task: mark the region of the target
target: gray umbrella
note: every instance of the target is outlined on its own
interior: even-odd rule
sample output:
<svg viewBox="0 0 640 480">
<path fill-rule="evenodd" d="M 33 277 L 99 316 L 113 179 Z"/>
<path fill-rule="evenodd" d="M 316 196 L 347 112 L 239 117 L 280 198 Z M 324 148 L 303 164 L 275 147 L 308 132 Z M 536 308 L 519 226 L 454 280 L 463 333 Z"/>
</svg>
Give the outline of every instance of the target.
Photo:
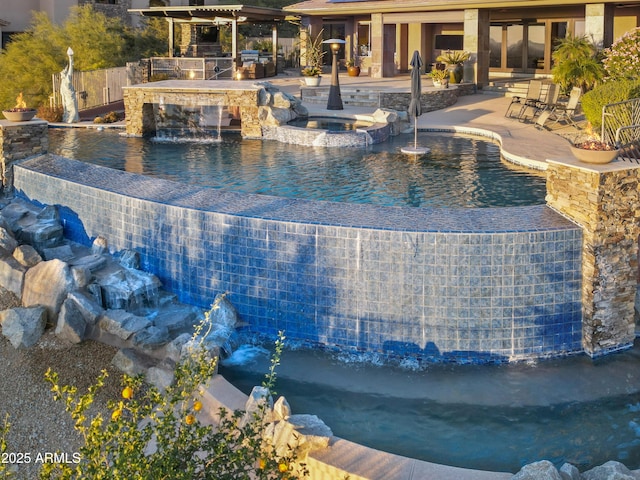
<svg viewBox="0 0 640 480">
<path fill-rule="evenodd" d="M 422 110 L 420 100 L 422 87 L 421 80 L 421 68 L 423 64 L 419 51 L 415 50 L 413 54 L 410 64 L 412 68 L 411 75 L 411 101 L 409 107 L 409 115 L 416 117 L 420 116 L 422 114 Z"/>
<path fill-rule="evenodd" d="M 403 148 L 402 151 L 406 153 L 426 153 L 429 149 L 417 147 L 417 117 L 422 114 L 422 109 L 420 100 L 422 88 L 421 79 L 421 68 L 423 64 L 419 51 L 415 50 L 413 54 L 410 64 L 412 68 L 411 75 L 411 100 L 409 106 L 409 115 L 414 117 L 414 146 L 411 148 Z"/>
</svg>

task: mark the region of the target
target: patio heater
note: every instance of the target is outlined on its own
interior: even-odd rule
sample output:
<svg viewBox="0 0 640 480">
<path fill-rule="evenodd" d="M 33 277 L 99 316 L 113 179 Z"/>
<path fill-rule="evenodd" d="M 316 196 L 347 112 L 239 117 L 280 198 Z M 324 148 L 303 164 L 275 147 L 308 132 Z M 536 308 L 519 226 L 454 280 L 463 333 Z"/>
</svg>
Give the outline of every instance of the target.
<svg viewBox="0 0 640 480">
<path fill-rule="evenodd" d="M 341 98 L 338 76 L 338 61 L 337 57 L 341 46 L 346 43 L 345 40 L 332 38 L 324 41 L 321 43 L 329 44 L 332 54 L 332 75 L 327 106 L 327 110 L 343 110 L 343 104 Z"/>
</svg>

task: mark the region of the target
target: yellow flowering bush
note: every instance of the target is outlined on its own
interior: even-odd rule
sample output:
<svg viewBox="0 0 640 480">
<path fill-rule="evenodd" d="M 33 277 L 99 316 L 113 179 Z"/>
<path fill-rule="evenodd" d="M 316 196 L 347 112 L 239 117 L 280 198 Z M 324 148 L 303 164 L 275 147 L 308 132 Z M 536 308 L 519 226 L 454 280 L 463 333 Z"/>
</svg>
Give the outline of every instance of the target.
<svg viewBox="0 0 640 480">
<path fill-rule="evenodd" d="M 103 372 L 85 394 L 80 395 L 75 387 L 59 385 L 57 374 L 48 370 L 46 377 L 51 384 L 54 398 L 65 402 L 65 407 L 75 422 L 75 428 L 82 436 L 84 443 L 80 449 L 81 459 L 77 464 L 55 463 L 42 465 L 41 479 L 82 479 L 193 480 L 205 479 L 226 480 L 262 480 L 299 478 L 307 474 L 306 465 L 296 462 L 296 452 L 292 450 L 284 457 L 277 455 L 274 447 L 263 434 L 268 407 L 265 401 L 247 422 L 244 411 L 229 412 L 222 409 L 219 413 L 220 423 L 214 426 L 201 423 L 196 414 L 202 409 L 201 392 L 215 371 L 215 359 L 211 359 L 201 342 L 195 341 L 189 353 L 176 365 L 174 382 L 162 392 L 144 383 L 141 377 L 123 376 L 122 398 L 109 402 L 110 417 L 105 419 L 100 413 L 90 418 L 87 413 L 97 391 L 103 386 L 107 373 Z M 277 341 L 271 368 L 262 385 L 272 390 L 275 382 L 275 369 L 282 351 L 284 339 L 282 333 Z M 194 340 L 205 337 L 201 333 L 210 326 L 210 313 L 218 306 L 215 302 L 194 336 Z"/>
</svg>

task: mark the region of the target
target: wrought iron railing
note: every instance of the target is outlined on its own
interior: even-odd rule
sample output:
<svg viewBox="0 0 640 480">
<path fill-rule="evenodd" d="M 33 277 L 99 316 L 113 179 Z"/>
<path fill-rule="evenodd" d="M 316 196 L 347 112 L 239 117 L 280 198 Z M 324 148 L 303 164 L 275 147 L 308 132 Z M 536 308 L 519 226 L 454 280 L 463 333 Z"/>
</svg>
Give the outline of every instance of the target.
<svg viewBox="0 0 640 480">
<path fill-rule="evenodd" d="M 610 104 L 603 106 L 602 117 L 601 138 L 603 142 L 614 144 L 620 148 L 620 157 L 626 159 L 640 163 L 640 98 L 637 98 Z"/>
<path fill-rule="evenodd" d="M 151 57 L 150 70 L 151 78 L 157 77 L 162 75 L 169 79 L 176 79 L 209 80 L 223 78 L 232 78 L 233 74 L 233 59 L 229 57 L 196 58 L 176 57 Z"/>
</svg>

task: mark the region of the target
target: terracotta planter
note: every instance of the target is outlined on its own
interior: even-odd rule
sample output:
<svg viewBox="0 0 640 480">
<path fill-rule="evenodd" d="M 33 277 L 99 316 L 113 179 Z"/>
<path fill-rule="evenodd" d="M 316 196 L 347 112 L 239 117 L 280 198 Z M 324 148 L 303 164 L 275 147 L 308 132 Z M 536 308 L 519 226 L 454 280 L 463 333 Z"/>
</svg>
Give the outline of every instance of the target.
<svg viewBox="0 0 640 480">
<path fill-rule="evenodd" d="M 305 76 L 304 79 L 306 86 L 319 86 L 321 80 L 321 76 Z"/>
<path fill-rule="evenodd" d="M 5 118 L 10 121 L 15 122 L 22 122 L 31 120 L 36 114 L 36 109 L 23 109 L 25 110 L 13 111 L 4 111 L 2 112 Z"/>
<path fill-rule="evenodd" d="M 348 66 L 347 69 L 348 75 L 352 77 L 357 77 L 360 75 L 361 71 L 360 67 L 358 66 Z"/>
<path fill-rule="evenodd" d="M 571 151 L 575 158 L 582 162 L 594 164 L 604 164 L 609 163 L 616 159 L 619 153 L 619 150 L 593 150 L 578 148 L 572 145 L 571 147 Z"/>
</svg>

